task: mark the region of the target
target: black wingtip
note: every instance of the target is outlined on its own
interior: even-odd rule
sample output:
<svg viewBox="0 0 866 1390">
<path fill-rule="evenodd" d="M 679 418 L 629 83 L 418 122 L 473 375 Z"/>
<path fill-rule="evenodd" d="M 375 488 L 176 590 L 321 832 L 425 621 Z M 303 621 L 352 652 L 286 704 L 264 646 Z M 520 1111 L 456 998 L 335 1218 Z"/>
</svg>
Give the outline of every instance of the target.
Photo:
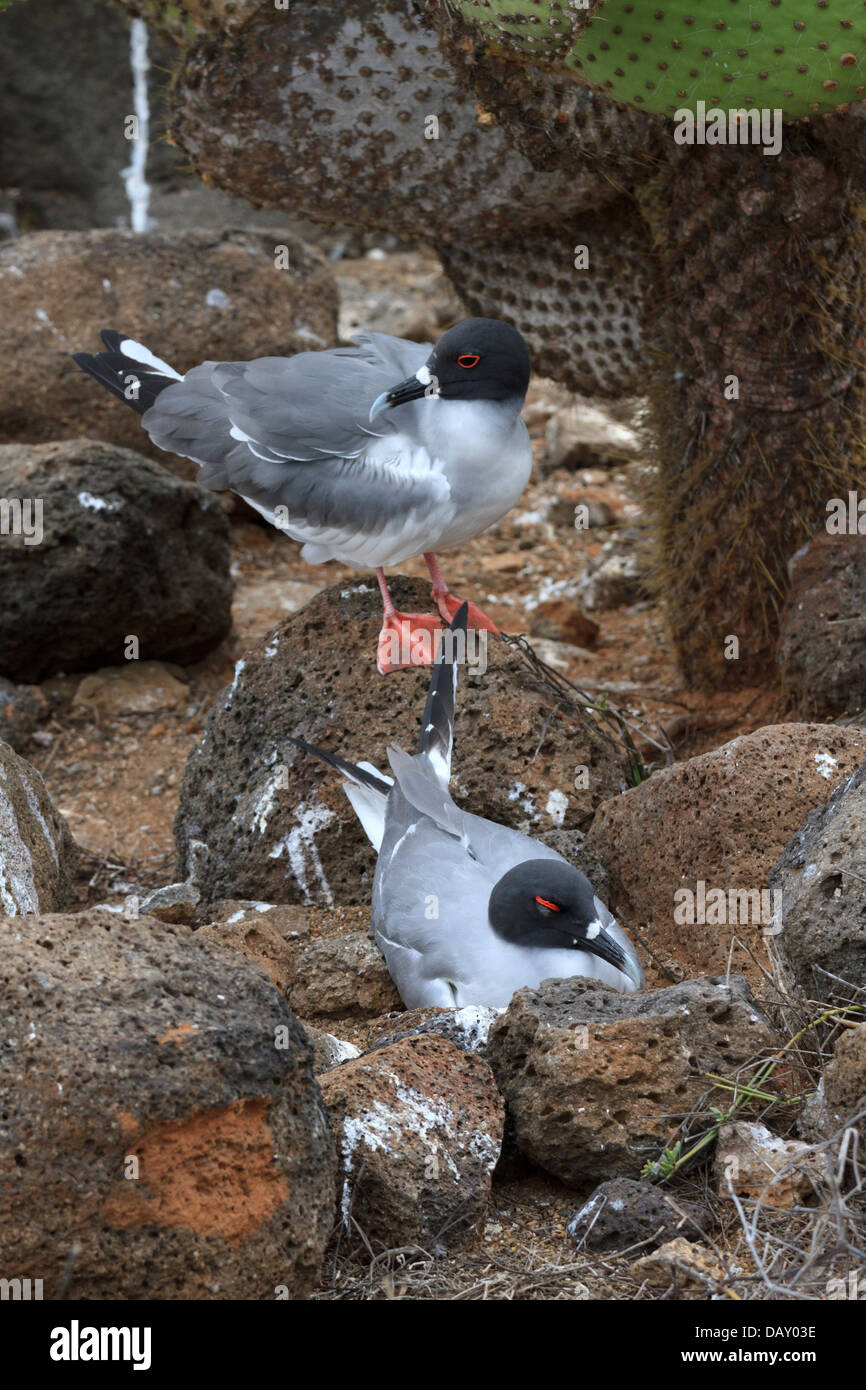
<svg viewBox="0 0 866 1390">
<path fill-rule="evenodd" d="M 468 601 L 464 600 L 460 607 L 455 614 L 449 626 L 450 631 L 455 632 L 467 632 L 468 610 Z"/>
<path fill-rule="evenodd" d="M 116 397 L 141 415 L 152 406 L 160 393 L 175 382 L 175 378 L 134 358 L 124 354 L 122 345 L 130 337 L 115 330 L 102 330 L 100 335 L 106 351 L 94 355 L 85 353 L 71 354 L 73 360 L 82 372 L 95 378 Z M 135 394 L 127 390 L 131 376 L 138 383 Z"/>
<path fill-rule="evenodd" d="M 385 795 L 390 792 L 390 785 L 374 774 L 351 763 L 337 755 L 313 745 L 301 738 L 288 735 L 288 741 L 307 754 L 314 757 L 357 783 L 368 786 Z"/>
</svg>

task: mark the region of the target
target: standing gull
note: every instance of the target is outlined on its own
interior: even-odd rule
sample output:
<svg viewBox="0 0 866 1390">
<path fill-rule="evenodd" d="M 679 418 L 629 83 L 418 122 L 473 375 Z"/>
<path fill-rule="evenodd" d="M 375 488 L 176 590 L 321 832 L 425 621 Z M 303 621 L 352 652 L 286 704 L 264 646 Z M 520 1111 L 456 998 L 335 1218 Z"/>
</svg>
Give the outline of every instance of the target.
<svg viewBox="0 0 866 1390">
<path fill-rule="evenodd" d="M 75 362 L 142 415 L 142 424 L 158 448 L 194 459 L 200 466 L 199 481 L 212 489 L 235 491 L 277 527 L 303 543 L 302 558 L 311 563 L 330 561 L 376 570 L 384 608 L 376 659 L 381 673 L 429 661 L 440 619 L 428 614 L 404 614 L 394 607 L 383 570 L 422 553 L 431 576 L 433 599 L 446 625 L 462 602 L 448 591 L 435 552 L 459 547 L 498 521 L 517 502 L 529 478 L 532 460 L 529 437 L 520 416 L 530 377 L 529 351 L 519 331 L 499 320 L 473 317 L 446 331 L 433 347 L 375 332 L 358 335 L 354 346 L 244 362 L 205 362 L 182 376 L 138 342 L 115 332 L 103 332 L 104 353 L 75 355 Z M 468 625 L 497 633 L 495 625 L 472 603 L 468 604 Z"/>
<path fill-rule="evenodd" d="M 643 988 L 645 978 L 633 945 L 607 908 L 595 895 L 588 879 L 553 849 L 521 833 L 460 809 L 448 793 L 457 674 L 452 647 L 465 640 L 465 605 L 458 613 L 433 673 L 422 720 L 417 754 L 413 756 L 394 746 L 387 751 L 394 779 L 382 775 L 368 761 L 355 765 L 297 738 L 292 742 L 343 773 L 345 791 L 378 855 L 372 894 L 372 918 L 375 936 L 406 1007 L 483 1005 L 504 1008 L 518 988 L 538 986 L 543 979 L 583 976 L 628 993 Z"/>
</svg>

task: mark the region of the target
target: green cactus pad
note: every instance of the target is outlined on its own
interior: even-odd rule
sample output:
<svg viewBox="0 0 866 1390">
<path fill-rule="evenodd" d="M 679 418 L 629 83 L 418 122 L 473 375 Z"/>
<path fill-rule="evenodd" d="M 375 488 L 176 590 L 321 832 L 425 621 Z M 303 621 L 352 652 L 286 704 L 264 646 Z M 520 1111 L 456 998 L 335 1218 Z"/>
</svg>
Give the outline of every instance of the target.
<svg viewBox="0 0 866 1390">
<path fill-rule="evenodd" d="M 836 110 L 843 104 L 866 98 L 866 9 L 862 0 L 603 0 L 594 13 L 574 7 L 566 0 L 457 0 L 461 13 L 493 42 L 526 58 L 566 68 L 613 99 L 649 112 L 669 115 L 680 108 L 695 111 L 700 100 L 708 107 L 781 109 L 785 120 Z"/>
<path fill-rule="evenodd" d="M 577 35 L 601 4 L 601 0 L 457 0 L 455 7 L 483 36 L 504 50 L 518 53 L 525 58 L 540 62 L 561 62 L 567 58 Z"/>
</svg>

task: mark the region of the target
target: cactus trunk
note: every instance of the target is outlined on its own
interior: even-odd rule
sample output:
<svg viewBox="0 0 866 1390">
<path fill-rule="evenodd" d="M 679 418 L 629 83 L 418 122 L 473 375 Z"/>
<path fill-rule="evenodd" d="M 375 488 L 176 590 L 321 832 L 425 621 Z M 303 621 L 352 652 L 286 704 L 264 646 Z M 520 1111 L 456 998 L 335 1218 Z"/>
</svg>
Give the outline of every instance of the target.
<svg viewBox="0 0 866 1390">
<path fill-rule="evenodd" d="M 866 482 L 866 382 L 863 332 L 866 285 L 866 206 L 825 152 L 816 152 L 806 132 L 789 132 L 779 158 L 765 157 L 759 149 L 689 148 L 639 194 L 657 254 L 657 283 L 647 299 L 644 340 L 652 346 L 652 398 L 658 467 L 649 489 L 653 571 L 686 679 L 695 686 L 742 685 L 773 679 L 777 613 L 787 585 L 787 562 L 802 543 L 824 525 L 828 500 Z"/>
</svg>

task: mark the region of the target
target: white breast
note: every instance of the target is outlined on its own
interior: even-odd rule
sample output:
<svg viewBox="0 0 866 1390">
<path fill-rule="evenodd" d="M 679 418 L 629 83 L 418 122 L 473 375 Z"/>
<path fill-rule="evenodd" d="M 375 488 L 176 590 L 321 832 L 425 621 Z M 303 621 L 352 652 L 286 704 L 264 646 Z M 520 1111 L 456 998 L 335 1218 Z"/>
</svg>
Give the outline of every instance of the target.
<svg viewBox="0 0 866 1390">
<path fill-rule="evenodd" d="M 434 457 L 444 460 L 443 471 L 449 483 L 455 508 L 453 518 L 443 526 L 432 550 L 445 550 L 462 544 L 480 534 L 503 517 L 518 501 L 528 482 L 532 465 L 532 451 L 528 433 L 519 415 L 491 402 L 462 402 L 433 398 L 425 402 L 427 409 L 418 413 L 421 438 Z"/>
</svg>

